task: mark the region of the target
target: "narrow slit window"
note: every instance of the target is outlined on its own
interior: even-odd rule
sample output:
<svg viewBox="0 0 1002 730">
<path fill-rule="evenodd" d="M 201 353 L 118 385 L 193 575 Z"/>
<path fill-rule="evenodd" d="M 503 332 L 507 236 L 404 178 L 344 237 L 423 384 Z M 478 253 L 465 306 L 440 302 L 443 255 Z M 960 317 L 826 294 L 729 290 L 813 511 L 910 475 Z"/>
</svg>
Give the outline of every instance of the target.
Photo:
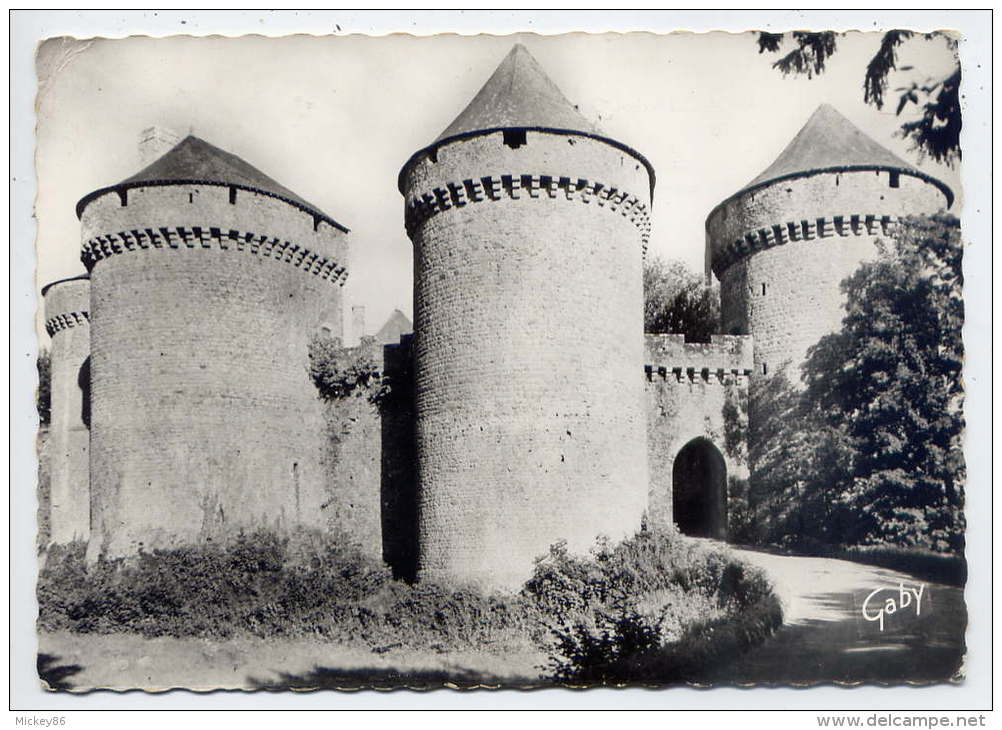
<svg viewBox="0 0 1002 730">
<path fill-rule="evenodd" d="M 86 357 L 78 372 L 78 383 L 81 393 L 81 421 L 89 430 L 91 423 L 91 382 L 90 371 L 91 357 Z"/>
<path fill-rule="evenodd" d="M 765 375 L 767 374 L 767 363 L 763 362 L 762 365 L 762 374 Z"/>
<path fill-rule="evenodd" d="M 899 188 L 900 182 L 900 174 L 895 171 L 891 171 L 889 177 L 889 187 L 894 188 Z"/>
<path fill-rule="evenodd" d="M 764 296 L 766 295 L 766 286 L 767 286 L 765 282 L 764 281 L 761 285 L 761 295 Z"/>
</svg>

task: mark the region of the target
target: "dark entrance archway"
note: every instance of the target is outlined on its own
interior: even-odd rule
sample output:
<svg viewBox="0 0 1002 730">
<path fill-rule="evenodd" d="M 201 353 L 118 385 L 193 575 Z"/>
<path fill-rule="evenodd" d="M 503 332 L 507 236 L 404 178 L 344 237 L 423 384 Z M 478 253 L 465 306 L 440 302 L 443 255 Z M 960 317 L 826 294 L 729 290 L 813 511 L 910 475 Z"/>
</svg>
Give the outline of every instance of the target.
<svg viewBox="0 0 1002 730">
<path fill-rule="evenodd" d="M 700 437 L 688 442 L 679 452 L 674 461 L 673 470 L 673 519 L 681 532 L 685 535 L 725 539 L 727 530 L 727 481 L 726 466 L 723 456 L 710 440 Z"/>
</svg>

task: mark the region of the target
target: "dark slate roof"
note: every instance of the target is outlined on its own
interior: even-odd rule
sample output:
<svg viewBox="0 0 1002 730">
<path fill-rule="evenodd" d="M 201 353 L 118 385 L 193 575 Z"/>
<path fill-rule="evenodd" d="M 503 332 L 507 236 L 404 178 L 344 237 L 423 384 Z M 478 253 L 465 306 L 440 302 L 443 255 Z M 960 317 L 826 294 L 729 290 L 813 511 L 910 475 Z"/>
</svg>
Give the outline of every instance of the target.
<svg viewBox="0 0 1002 730">
<path fill-rule="evenodd" d="M 280 199 L 346 232 L 346 228 L 300 197 L 234 154 L 225 151 L 197 137 L 189 135 L 165 154 L 136 174 L 115 185 L 97 190 L 84 197 L 77 205 L 78 217 L 91 200 L 108 192 L 125 190 L 136 187 L 177 184 L 193 184 L 216 185 L 245 189 Z"/>
<path fill-rule="evenodd" d="M 600 135 L 599 130 L 572 105 L 524 46 L 516 44 L 469 104 L 435 141 L 440 141 L 482 130 L 509 128 L 546 128 L 571 130 Z"/>
<path fill-rule="evenodd" d="M 868 136 L 829 104 L 822 104 L 815 111 L 804 126 L 770 166 L 735 195 L 781 180 L 818 172 L 853 170 L 894 170 L 927 180 L 941 189 L 952 205 L 953 192 L 943 183 L 923 173 L 888 150 Z"/>
<path fill-rule="evenodd" d="M 55 286 L 73 281 L 86 280 L 90 280 L 90 273 L 80 275 L 53 281 L 42 287 L 41 291 L 41 295 L 45 295 L 48 290 Z"/>
<path fill-rule="evenodd" d="M 451 141 L 508 129 L 522 129 L 590 137 L 604 142 L 622 150 L 638 160 L 646 167 L 650 176 L 652 197 L 655 177 L 653 167 L 640 153 L 621 143 L 604 136 L 596 126 L 582 115 L 546 74 L 532 55 L 523 45 L 516 43 L 488 80 L 458 117 L 440 134 L 432 144 L 416 152 L 403 167 L 398 178 L 398 187 L 403 193 L 403 174 L 412 162 L 425 153 Z"/>
<path fill-rule="evenodd" d="M 803 127 L 773 163 L 750 183 L 750 187 L 766 181 L 812 170 L 849 166 L 869 166 L 918 172 L 914 168 L 866 135 L 829 104 L 821 104 Z"/>
</svg>

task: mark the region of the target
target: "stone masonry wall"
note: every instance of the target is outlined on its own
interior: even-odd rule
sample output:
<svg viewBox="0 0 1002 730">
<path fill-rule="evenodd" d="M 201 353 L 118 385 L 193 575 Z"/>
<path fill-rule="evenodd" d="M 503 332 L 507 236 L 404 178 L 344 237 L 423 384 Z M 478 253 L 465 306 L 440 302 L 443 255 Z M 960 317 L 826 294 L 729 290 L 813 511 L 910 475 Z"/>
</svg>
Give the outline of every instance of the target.
<svg viewBox="0 0 1002 730">
<path fill-rule="evenodd" d="M 406 334 L 398 344 L 382 345 L 373 337 L 363 337 L 359 346 L 343 348 L 339 358 L 345 365 L 367 361 L 379 376 L 367 387 L 359 387 L 343 397 L 325 401 L 323 408 L 326 421 L 323 463 L 325 474 L 324 514 L 327 528 L 334 534 L 360 547 L 365 555 L 375 561 L 385 561 L 398 577 L 411 579 L 415 576 L 417 515 L 414 507 L 413 402 L 413 373 L 409 366 L 411 336 Z"/>
<path fill-rule="evenodd" d="M 752 375 L 752 342 L 750 337 L 713 335 L 710 343 L 686 343 L 683 335 L 645 335 L 645 386 L 647 398 L 647 438 L 650 479 L 648 518 L 652 523 L 672 526 L 673 469 L 676 456 L 685 445 L 698 438 L 708 439 L 723 455 L 729 477 L 747 478 L 747 404 L 749 379 Z"/>
<path fill-rule="evenodd" d="M 267 196 L 216 186 L 177 185 L 129 190 L 126 198 L 113 191 L 92 201 L 82 213 L 83 257 L 92 275 L 92 530 L 88 557 L 127 555 L 136 551 L 222 538 L 241 530 L 267 527 L 281 531 L 324 526 L 323 412 L 308 375 L 307 341 L 319 329 L 340 337 L 345 246 L 340 231 L 296 208 Z"/>
<path fill-rule="evenodd" d="M 328 528 L 347 537 L 361 548 L 366 555 L 377 561 L 382 560 L 381 509 L 381 477 L 382 430 L 379 409 L 370 399 L 372 390 L 361 387 L 345 397 L 325 403 L 327 445 L 324 460 L 326 479 L 325 515 Z M 378 372 L 382 373 L 382 348 L 371 338 L 364 338 L 359 346 L 345 349 L 345 362 L 365 358 L 373 364 Z"/>
<path fill-rule="evenodd" d="M 877 255 L 875 240 L 889 237 L 896 218 L 910 214 L 933 213 L 948 205 L 942 190 L 917 177 L 899 174 L 893 188 L 890 172 L 861 171 L 817 174 L 791 180 L 780 181 L 729 200 L 713 211 L 707 222 L 708 265 L 721 281 L 721 318 L 725 333 L 754 335 L 755 341 L 755 373 L 772 373 L 786 361 L 792 361 L 794 381 L 807 348 L 842 325 L 844 298 L 838 285 L 863 262 Z"/>
<path fill-rule="evenodd" d="M 50 476 L 49 519 L 50 543 L 59 544 L 88 539 L 90 522 L 89 465 L 89 431 L 90 385 L 88 359 L 90 352 L 90 281 L 84 277 L 51 284 L 44 293 L 46 328 L 51 338 L 51 420 L 45 453 Z"/>
<path fill-rule="evenodd" d="M 413 162 L 404 174 L 406 222 L 415 250 L 415 366 L 420 572 L 426 576 L 442 576 L 515 587 L 531 574 L 534 559 L 559 540 L 566 540 L 571 550 L 586 551 L 600 533 L 617 540 L 638 528 L 646 503 L 647 466 L 642 381 L 637 368 L 643 357 L 641 255 L 649 229 L 650 182 L 644 165 L 623 151 L 596 140 L 529 131 L 524 145 L 507 147 L 500 132 L 449 143 Z"/>
</svg>

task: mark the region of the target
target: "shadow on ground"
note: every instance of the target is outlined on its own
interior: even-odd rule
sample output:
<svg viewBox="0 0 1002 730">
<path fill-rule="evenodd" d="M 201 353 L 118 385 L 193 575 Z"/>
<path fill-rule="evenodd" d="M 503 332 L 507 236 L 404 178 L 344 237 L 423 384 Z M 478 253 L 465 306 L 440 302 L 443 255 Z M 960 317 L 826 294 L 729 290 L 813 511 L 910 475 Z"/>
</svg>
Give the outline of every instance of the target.
<svg viewBox="0 0 1002 730">
<path fill-rule="evenodd" d="M 967 614 L 962 587 L 924 582 L 900 572 L 833 559 L 786 556 L 742 550 L 743 557 L 767 571 L 784 605 L 784 624 L 768 641 L 725 666 L 712 667 L 700 680 L 715 683 L 804 685 L 830 682 L 850 684 L 871 683 L 923 683 L 955 681 L 963 674 Z M 924 589 L 920 613 L 913 604 L 885 616 L 884 627 L 863 617 L 862 608 L 873 590 L 881 588 L 880 600 L 897 595 L 900 586 Z"/>
<path fill-rule="evenodd" d="M 362 667 L 347 669 L 318 666 L 311 671 L 298 674 L 276 672 L 277 679 L 265 679 L 248 677 L 248 685 L 252 688 L 272 691 L 326 689 L 388 689 L 403 688 L 425 690 L 447 687 L 459 689 L 536 687 L 547 686 L 543 680 L 526 678 L 521 680 L 458 668 L 398 671 L 384 667 Z"/>
<path fill-rule="evenodd" d="M 870 627 L 862 627 L 855 617 L 838 620 L 808 619 L 796 624 L 786 624 L 763 645 L 750 651 L 728 666 L 717 666 L 698 680 L 720 683 L 810 684 L 828 682 L 852 684 L 873 682 L 890 683 L 922 683 L 951 681 L 957 677 L 962 668 L 965 649 L 962 639 L 965 621 L 962 616 L 954 616 L 956 628 L 947 634 L 941 631 L 936 618 L 930 617 L 928 621 L 913 621 L 899 629 L 875 635 Z M 843 596 L 835 594 L 815 594 L 811 597 L 827 610 L 842 603 Z"/>
<path fill-rule="evenodd" d="M 65 691 L 73 688 L 73 684 L 66 679 L 79 673 L 84 669 L 80 664 L 60 664 L 60 657 L 52 654 L 38 653 L 36 665 L 39 677 L 49 690 Z"/>
</svg>

